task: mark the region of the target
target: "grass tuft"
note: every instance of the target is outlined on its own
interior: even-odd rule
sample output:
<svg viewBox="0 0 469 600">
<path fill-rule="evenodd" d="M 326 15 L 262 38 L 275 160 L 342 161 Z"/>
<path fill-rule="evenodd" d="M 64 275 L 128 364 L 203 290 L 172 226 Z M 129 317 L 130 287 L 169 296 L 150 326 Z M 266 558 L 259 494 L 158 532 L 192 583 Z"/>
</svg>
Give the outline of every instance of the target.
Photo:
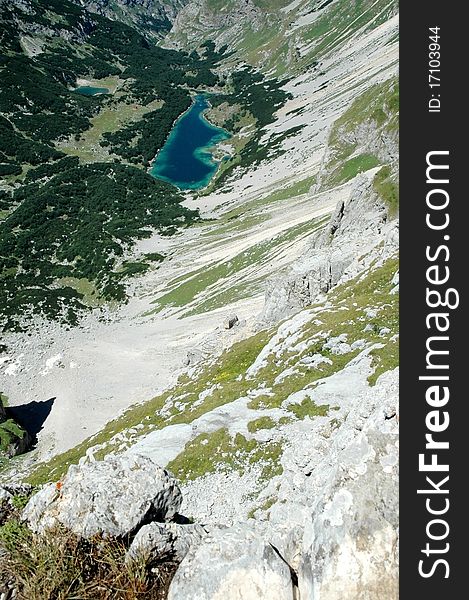
<svg viewBox="0 0 469 600">
<path fill-rule="evenodd" d="M 15 518 L 10 518 L 0 529 L 0 544 L 3 548 L 4 555 L 0 564 L 0 592 L 12 587 L 17 589 L 17 599 L 22 600 L 135 600 L 139 599 L 162 600 L 167 597 L 167 590 L 176 567 L 174 563 L 168 562 L 157 565 L 146 565 L 142 563 L 125 564 L 126 546 L 123 541 L 115 539 L 96 537 L 91 540 L 83 540 L 60 528 L 40 536 L 33 534 L 24 524 Z"/>
</svg>

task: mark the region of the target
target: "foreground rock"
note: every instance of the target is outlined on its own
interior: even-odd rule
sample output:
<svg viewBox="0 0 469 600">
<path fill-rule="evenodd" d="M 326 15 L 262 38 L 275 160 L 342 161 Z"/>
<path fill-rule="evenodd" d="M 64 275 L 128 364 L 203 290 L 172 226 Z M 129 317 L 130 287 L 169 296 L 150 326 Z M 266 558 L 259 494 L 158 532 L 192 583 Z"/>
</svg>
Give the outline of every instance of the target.
<svg viewBox="0 0 469 600">
<path fill-rule="evenodd" d="M 131 544 L 126 558 L 130 561 L 142 561 L 146 563 L 170 559 L 178 562 L 182 561 L 187 554 L 190 548 L 198 546 L 209 534 L 213 527 L 209 528 L 198 524 L 158 523 L 154 522 L 141 527 Z"/>
<path fill-rule="evenodd" d="M 108 456 L 103 461 L 72 465 L 64 479 L 56 484 L 49 484 L 31 498 L 22 515 L 33 531 L 40 533 L 61 524 L 77 535 L 88 538 L 96 534 L 110 535 L 122 537 L 135 533 L 140 526 L 151 521 L 162 521 L 172 519 L 180 508 L 182 497 L 176 480 L 149 458 L 137 455 Z"/>
<path fill-rule="evenodd" d="M 350 413 L 329 447 L 329 460 L 334 466 L 320 465 L 321 473 L 311 475 L 318 491 L 312 496 L 313 506 L 305 524 L 302 542 L 302 555 L 298 571 L 301 599 L 341 600 L 345 598 L 375 600 L 382 599 L 398 599 L 398 509 L 399 491 L 398 466 L 397 373 L 387 373 L 381 377 L 380 385 L 368 390 Z"/>
<path fill-rule="evenodd" d="M 192 547 L 178 569 L 169 589 L 168 600 L 293 600 L 293 586 L 289 567 L 281 558 L 273 547 L 248 527 L 239 525 L 235 527 L 218 532 L 204 540 L 200 545 Z"/>
</svg>

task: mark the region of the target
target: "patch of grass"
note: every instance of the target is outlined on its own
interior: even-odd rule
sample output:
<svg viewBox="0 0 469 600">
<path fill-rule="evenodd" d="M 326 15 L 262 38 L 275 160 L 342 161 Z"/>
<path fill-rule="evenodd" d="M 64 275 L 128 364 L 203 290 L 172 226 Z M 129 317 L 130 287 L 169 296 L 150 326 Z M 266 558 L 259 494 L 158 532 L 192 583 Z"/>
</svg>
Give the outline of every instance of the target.
<svg viewBox="0 0 469 600">
<path fill-rule="evenodd" d="M 373 180 L 373 188 L 377 194 L 381 197 L 388 209 L 388 213 L 391 218 L 396 216 L 399 210 L 399 185 L 394 176 L 390 165 L 385 165 L 377 172 Z"/>
<path fill-rule="evenodd" d="M 7 550 L 11 550 L 23 542 L 28 542 L 31 537 L 31 533 L 24 523 L 15 518 L 11 518 L 0 526 L 0 542 Z"/>
<path fill-rule="evenodd" d="M 316 175 L 312 175 L 302 180 L 284 187 L 277 190 L 265 198 L 264 201 L 266 203 L 273 203 L 277 202 L 308 193 L 311 188 L 316 182 Z"/>
<path fill-rule="evenodd" d="M 302 420 L 306 417 L 325 416 L 329 413 L 329 405 L 317 405 L 308 397 L 303 400 L 300 404 L 295 404 L 293 403 L 288 405 L 287 410 L 295 415 L 298 419 Z"/>
<path fill-rule="evenodd" d="M 248 518 L 255 518 L 255 512 L 260 511 L 267 512 L 278 500 L 279 499 L 273 496 L 269 498 L 262 504 L 262 505 L 254 507 L 254 508 L 250 510 L 248 514 Z"/>
<path fill-rule="evenodd" d="M 383 82 L 373 85 L 367 90 L 356 98 L 352 104 L 334 124 L 331 134 L 333 142 L 341 129 L 347 132 L 351 132 L 357 128 L 357 126 L 368 121 L 374 121 L 378 127 L 384 126 L 388 131 L 394 131 L 398 125 L 399 105 L 399 83 L 397 77 L 393 77 Z"/>
<path fill-rule="evenodd" d="M 374 156 L 370 154 L 362 154 L 350 158 L 337 168 L 331 175 L 329 179 L 329 185 L 333 186 L 342 184 L 354 178 L 360 173 L 365 172 L 379 165 L 379 160 Z"/>
<path fill-rule="evenodd" d="M 276 425 L 276 423 L 271 417 L 266 416 L 260 417 L 248 423 L 247 429 L 251 433 L 255 433 L 256 431 L 270 429 L 274 428 Z"/>
<path fill-rule="evenodd" d="M 369 384 L 373 386 L 376 384 L 377 380 L 383 373 L 394 369 L 399 366 L 399 343 L 397 339 L 388 341 L 382 348 L 374 349 L 369 353 L 372 358 L 372 367 L 374 367 L 374 371 L 368 378 Z"/>
<path fill-rule="evenodd" d="M 18 425 L 14 420 L 10 418 L 0 424 L 0 451 L 5 452 L 11 444 L 16 442 L 18 440 L 22 440 L 25 434 L 25 430 Z"/>
<path fill-rule="evenodd" d="M 205 433 L 198 436 L 186 445 L 184 451 L 168 464 L 168 468 L 180 481 L 194 480 L 208 473 L 219 471 L 238 471 L 241 475 L 251 465 L 258 464 L 262 466 L 262 479 L 270 479 L 277 474 L 281 473 L 282 468 L 279 462 L 282 451 L 282 446 L 280 442 L 258 442 L 254 440 L 247 440 L 243 435 L 238 433 L 233 438 L 226 428 L 210 434 Z"/>
<path fill-rule="evenodd" d="M 55 284 L 59 287 L 57 288 L 68 287 L 76 291 L 81 297 L 81 301 L 85 306 L 96 307 L 104 304 L 105 300 L 102 296 L 95 282 L 85 278 L 65 277 L 56 280 Z"/>
<path fill-rule="evenodd" d="M 32 494 L 32 491 L 31 494 L 25 495 L 27 494 L 21 494 L 13 496 L 11 500 L 12 505 L 14 509 L 19 510 L 20 510 L 24 509 L 30 498 Z"/>
</svg>

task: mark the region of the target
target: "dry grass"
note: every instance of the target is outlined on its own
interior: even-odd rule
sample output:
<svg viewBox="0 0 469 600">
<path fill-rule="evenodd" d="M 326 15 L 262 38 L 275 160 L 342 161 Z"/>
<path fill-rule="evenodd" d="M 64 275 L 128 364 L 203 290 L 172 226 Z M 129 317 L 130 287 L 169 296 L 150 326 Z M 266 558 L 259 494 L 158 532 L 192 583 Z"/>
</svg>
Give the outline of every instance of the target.
<svg viewBox="0 0 469 600">
<path fill-rule="evenodd" d="M 149 564 L 125 564 L 126 544 L 121 540 L 97 537 L 90 540 L 82 540 L 63 529 L 58 529 L 43 536 L 37 536 L 30 532 L 27 527 L 10 513 L 7 520 L 0 528 L 0 595 L 6 592 L 6 598 L 14 597 L 19 600 L 164 600 L 167 596 L 168 588 L 176 567 L 172 562 Z M 11 596 L 12 589 L 16 589 L 16 595 Z"/>
</svg>

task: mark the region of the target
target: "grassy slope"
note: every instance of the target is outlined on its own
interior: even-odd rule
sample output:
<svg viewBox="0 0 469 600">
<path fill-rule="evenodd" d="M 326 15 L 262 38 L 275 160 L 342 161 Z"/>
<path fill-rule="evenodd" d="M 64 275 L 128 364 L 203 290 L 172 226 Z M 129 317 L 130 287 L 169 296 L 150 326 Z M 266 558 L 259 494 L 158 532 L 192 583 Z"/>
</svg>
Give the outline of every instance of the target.
<svg viewBox="0 0 469 600">
<path fill-rule="evenodd" d="M 397 150 L 397 143 L 399 112 L 399 83 L 395 77 L 373 86 L 355 99 L 349 108 L 335 121 L 330 133 L 328 141 L 329 154 L 324 169 L 326 175 L 322 182 L 323 187 L 331 188 L 350 180 L 358 174 L 383 164 L 381 160 L 367 149 L 366 142 L 361 132 L 366 127 L 368 135 L 372 134 L 374 140 L 386 138 L 393 140 Z M 395 216 L 398 209 L 398 183 L 395 175 L 396 165 L 386 165 L 380 170 L 375 179 L 374 188 L 389 208 L 390 215 Z"/>
<path fill-rule="evenodd" d="M 348 0 L 337 0 L 333 2 L 304 0 L 288 12 L 281 10 L 292 3 L 284 0 L 267 1 L 257 0 L 254 3 L 261 11 L 254 23 L 248 20 L 236 34 L 228 27 L 214 28 L 209 35 L 214 39 L 221 35 L 230 40 L 230 45 L 237 50 L 237 56 L 250 64 L 281 77 L 294 75 L 316 65 L 326 54 L 335 50 L 359 31 L 372 29 L 386 21 L 389 17 L 397 12 L 397 2 L 393 0 L 357 0 L 352 3 Z M 237 7 L 237 0 L 206 0 L 205 7 L 215 12 L 222 10 L 225 14 L 234 11 Z M 185 23 L 185 32 L 171 34 L 179 42 L 193 47 L 197 45 L 197 36 L 190 36 L 188 41 L 187 29 L 196 31 L 201 25 L 197 21 Z"/>
<path fill-rule="evenodd" d="M 58 479 L 65 473 L 69 465 L 78 461 L 90 447 L 98 446 L 95 456 L 99 458 L 112 451 L 116 451 L 122 444 L 122 433 L 138 426 L 142 427 L 128 434 L 128 444 L 134 443 L 141 435 L 170 424 L 189 423 L 211 410 L 248 395 L 249 391 L 258 388 L 265 391 L 250 400 L 249 406 L 256 411 L 284 407 L 284 416 L 303 419 L 321 414 L 325 407 L 317 407 L 307 399 L 299 404 L 287 405 L 283 404 L 291 394 L 314 385 L 318 380 L 342 370 L 358 353 L 359 349 L 340 355 L 331 354 L 324 346 L 327 339 L 346 333 L 349 345 L 360 338 L 368 344 L 379 344 L 383 346 L 374 352 L 374 372 L 369 383 L 374 382 L 381 373 L 398 365 L 398 344 L 395 335 L 398 331 L 398 295 L 390 295 L 392 277 L 397 269 L 397 259 L 392 259 L 355 280 L 345 283 L 328 294 L 329 303 L 314 307 L 308 320 L 299 333 L 297 344 L 304 342 L 302 351 L 289 346 L 279 355 L 268 354 L 262 367 L 253 378 L 246 372 L 277 332 L 276 328 L 263 331 L 234 345 L 212 363 L 199 369 L 195 375 L 182 375 L 176 386 L 148 402 L 131 408 L 120 417 L 106 425 L 104 429 L 78 446 L 37 467 L 28 480 L 35 484 Z M 230 440 L 223 431 L 192 440 L 172 466 L 182 478 L 192 478 L 217 468 L 243 468 L 242 464 L 260 461 L 265 468 L 276 468 L 280 451 L 277 443 L 252 443 L 242 435 Z M 300 359 L 320 353 L 328 360 L 315 369 L 308 368 Z M 291 366 L 295 372 L 284 378 L 279 376 Z M 376 309 L 376 317 L 366 317 L 370 308 Z M 233 454 L 238 449 L 243 460 L 233 459 Z M 211 388 L 211 394 L 199 396 Z M 207 445 L 210 451 L 199 452 Z"/>
</svg>

